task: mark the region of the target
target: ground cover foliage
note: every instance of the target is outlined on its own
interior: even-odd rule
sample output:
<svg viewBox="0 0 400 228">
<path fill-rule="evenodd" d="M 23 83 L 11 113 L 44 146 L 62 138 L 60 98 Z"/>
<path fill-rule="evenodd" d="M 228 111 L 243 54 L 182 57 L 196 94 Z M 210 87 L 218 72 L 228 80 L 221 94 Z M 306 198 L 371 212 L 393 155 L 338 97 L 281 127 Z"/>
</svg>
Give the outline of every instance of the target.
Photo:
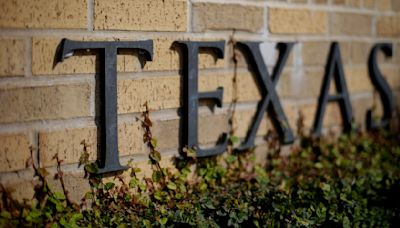
<svg viewBox="0 0 400 228">
<path fill-rule="evenodd" d="M 270 141 L 270 150 L 264 164 L 256 164 L 254 153 L 250 151 L 238 153 L 231 151 L 219 157 L 196 159 L 194 150 L 185 148 L 186 158 L 176 158 L 175 164 L 178 170 L 174 172 L 160 165 L 161 154 L 157 151 L 157 140 L 152 137 L 150 129 L 152 124 L 148 116 L 144 115 L 143 125 L 147 131 L 143 138 L 150 148 L 149 161 L 153 166 L 153 172 L 150 178 L 137 178 L 140 168 L 132 168 L 129 182 L 117 175 L 113 181 L 106 181 L 94 173 L 98 170 L 95 164 L 86 164 L 85 169 L 88 174 L 91 189 L 78 205 L 69 199 L 67 188 L 62 192 L 54 192 L 46 181 L 47 171 L 42 168 L 34 166 L 37 177 L 41 182 L 36 186 L 34 199 L 20 203 L 11 198 L 8 190 L 1 186 L 2 200 L 0 218 L 0 226 L 5 227 L 35 226 L 40 227 L 183 227 L 189 226 L 200 227 L 316 227 L 390 227 L 400 223 L 400 197 L 397 196 L 400 191 L 400 136 L 383 132 L 366 133 L 354 132 L 335 139 L 314 139 L 303 135 L 298 143 L 291 147 L 289 155 L 282 155 L 278 140 L 273 137 Z M 60 167 L 56 177 L 63 183 L 63 173 Z M 232 144 L 236 144 L 236 139 L 232 137 Z M 86 162 L 84 153 L 82 162 Z"/>
</svg>

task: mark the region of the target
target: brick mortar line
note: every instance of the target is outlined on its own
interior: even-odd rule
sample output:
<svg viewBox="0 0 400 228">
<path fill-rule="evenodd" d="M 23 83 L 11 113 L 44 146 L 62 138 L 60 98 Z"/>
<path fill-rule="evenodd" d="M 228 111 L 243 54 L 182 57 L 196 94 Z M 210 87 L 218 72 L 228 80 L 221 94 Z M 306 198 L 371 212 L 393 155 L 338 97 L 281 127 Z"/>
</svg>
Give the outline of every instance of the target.
<svg viewBox="0 0 400 228">
<path fill-rule="evenodd" d="M 14 123 L 6 123 L 0 124 L 0 134 L 21 133 L 31 131 L 43 131 L 47 132 L 68 129 L 91 127 L 96 127 L 95 121 L 94 117 L 78 117 L 69 119 L 37 120 Z M 175 108 L 165 109 L 152 111 L 150 115 L 151 119 L 155 121 L 160 121 L 177 120 L 181 117 L 177 113 L 179 107 Z M 281 97 L 281 102 L 283 106 L 287 106 L 300 107 L 304 105 L 316 104 L 319 97 L 295 99 L 297 98 L 287 98 Z M 224 115 L 229 113 L 229 103 L 224 103 L 222 108 L 216 108 L 213 112 L 206 106 L 199 107 L 199 117 L 209 117 L 215 115 Z M 118 115 L 118 124 L 128 124 L 136 122 L 137 118 L 141 119 L 141 112 L 137 112 L 133 113 L 122 113 Z M 254 110 L 257 106 L 259 101 L 249 101 L 245 102 L 239 102 L 236 107 L 237 111 L 245 111 Z M 350 97 L 352 101 L 365 98 L 373 98 L 373 91 L 368 92 L 362 92 L 350 94 Z"/>
<path fill-rule="evenodd" d="M 6 77 L 0 78 L 0 89 L 9 89 L 31 87 L 66 85 L 71 85 L 79 83 L 94 83 L 98 78 L 97 73 L 78 73 L 76 74 L 62 74 L 40 75 L 36 75 L 26 78 L 20 76 Z M 148 70 L 132 72 L 118 72 L 118 81 L 127 80 L 137 80 L 158 77 L 172 77 L 177 76 L 182 77 L 181 73 L 177 70 L 156 71 L 146 71 Z M 232 66 L 227 63 L 227 66 L 215 68 L 200 69 L 199 72 L 200 76 L 210 76 L 216 74 L 229 74 L 234 72 Z M 296 69 L 311 70 L 320 70 L 325 67 L 322 65 L 298 65 L 302 63 L 296 63 L 297 65 L 293 64 L 285 66 L 285 71 L 292 71 L 296 66 Z M 397 63 L 381 63 L 382 66 L 392 68 L 397 68 Z M 250 73 L 246 66 L 238 67 L 238 73 Z M 296 60 L 301 59 L 301 50 L 297 51 L 298 48 L 293 51 Z M 345 64 L 345 67 L 364 67 L 364 64 L 358 64 L 353 63 L 349 64 Z M 303 42 L 331 42 L 335 40 L 313 40 L 305 41 Z M 362 40 L 354 40 L 357 42 L 365 42 L 373 44 L 382 41 L 376 40 L 370 42 Z M 336 40 L 340 42 L 353 42 L 355 41 L 343 40 Z M 301 46 L 302 41 L 298 41 L 297 46 Z M 275 64 L 267 64 L 268 67 L 273 67 Z M 393 40 L 385 40 L 388 42 L 393 42 Z M 271 41 L 270 41 L 270 43 L 276 43 Z"/>
<path fill-rule="evenodd" d="M 91 32 L 94 31 L 94 0 L 87 0 L 87 31 Z"/>
<path fill-rule="evenodd" d="M 36 120 L 23 122 L 13 123 L 4 123 L 0 124 L 0 134 L 11 133 L 21 133 L 26 132 L 31 130 L 34 131 L 44 131 L 42 130 L 48 131 L 59 130 L 71 128 L 94 127 L 96 127 L 94 117 L 80 117 L 76 118 L 67 119 L 49 120 Z"/>
<path fill-rule="evenodd" d="M 263 18 L 263 32 L 264 30 L 263 35 L 263 39 L 267 39 L 270 34 L 269 29 L 268 22 L 268 18 L 269 14 L 268 13 L 268 9 L 266 5 L 265 4 L 263 11 L 264 9 Z"/>
<path fill-rule="evenodd" d="M 24 88 L 48 86 L 75 85 L 82 83 L 95 83 L 99 76 L 95 73 L 82 74 L 69 74 L 37 75 L 26 78 L 18 76 L 12 77 L 5 77 L 0 79 L 0 89 L 11 89 Z M 129 80 L 133 80 L 150 79 L 158 77 L 182 77 L 181 73 L 177 70 L 170 70 L 166 71 L 150 71 L 128 72 L 118 72 L 118 81 Z M 199 72 L 200 77 L 205 77 L 212 76 L 216 74 L 233 74 L 233 69 L 228 62 L 228 66 L 219 68 L 214 68 L 200 69 Z M 302 70 L 324 70 L 324 65 L 302 65 L 301 62 L 285 66 L 285 71 Z M 300 56 L 302 52 L 299 48 L 295 48 L 292 54 L 294 54 L 297 61 L 301 60 Z M 238 67 L 238 73 L 241 74 L 251 73 L 246 66 Z M 381 63 L 382 66 L 395 69 L 398 65 L 395 63 Z M 353 63 L 349 64 L 345 64 L 345 67 L 365 67 L 365 64 L 356 64 Z M 267 64 L 268 67 L 273 67 L 275 64 Z M 326 40 L 315 40 L 323 42 Z"/>
<path fill-rule="evenodd" d="M 372 10 L 367 8 L 361 7 L 340 6 L 331 4 L 317 4 L 309 2 L 305 4 L 304 3 L 282 2 L 269 2 L 271 1 L 263 2 L 251 2 L 244 0 L 192 0 L 193 3 L 207 3 L 228 4 L 226 5 L 232 4 L 236 4 L 253 6 L 257 6 L 278 7 L 291 9 L 322 10 L 328 12 L 332 12 L 334 11 L 339 12 L 360 13 L 371 14 L 375 14 L 379 13 L 389 15 L 396 15 L 396 11 L 381 11 L 377 9 Z"/>
<path fill-rule="evenodd" d="M 191 0 L 192 3 L 210 3 L 225 4 L 230 5 L 239 4 L 245 6 L 256 6 L 261 7 L 265 6 L 265 2 L 256 1 L 236 0 Z"/>
<path fill-rule="evenodd" d="M 0 89 L 11 89 L 22 88 L 35 87 L 46 86 L 69 85 L 73 85 L 81 83 L 92 83 L 99 79 L 96 73 L 90 73 L 88 74 L 68 74 L 38 75 L 28 78 L 24 78 L 19 76 L 15 77 L 8 77 L 0 78 Z M 118 81 L 127 80 L 133 80 L 150 79 L 158 77 L 172 77 L 177 76 L 182 77 L 181 73 L 177 70 L 171 70 L 167 71 L 153 71 L 131 72 L 117 72 Z M 233 68 L 220 68 L 200 69 L 199 71 L 200 77 L 205 76 L 211 76 L 214 74 L 233 74 Z M 246 67 L 242 67 L 238 69 L 238 73 L 244 73 L 248 72 Z M 288 65 L 286 69 L 291 68 Z"/>
<path fill-rule="evenodd" d="M 28 137 L 30 145 L 31 146 L 34 148 L 39 148 L 39 137 L 38 132 L 37 132 L 33 130 L 29 130 L 28 135 Z M 33 149 L 32 152 L 32 157 L 33 163 L 37 166 L 41 165 L 40 164 L 40 155 L 38 150 L 37 149 Z"/>
<path fill-rule="evenodd" d="M 18 89 L 22 88 L 41 87 L 54 86 L 71 85 L 75 85 L 86 84 L 94 82 L 95 78 L 91 75 L 76 75 L 56 76 L 48 76 L 38 77 L 34 76 L 25 78 L 21 77 L 15 77 L 5 78 L 0 80 L 0 90 Z"/>
<path fill-rule="evenodd" d="M 32 42 L 32 38 L 26 38 L 24 46 L 25 46 L 24 65 L 24 71 L 25 77 L 31 77 L 32 75 Z"/>
<path fill-rule="evenodd" d="M 89 106 L 89 112 L 91 116 L 95 116 L 96 114 L 96 84 L 98 79 L 94 79 L 96 80 L 91 81 L 89 85 L 90 89 Z"/>
<path fill-rule="evenodd" d="M 187 23 L 186 21 L 187 25 L 187 32 L 191 33 L 193 29 L 192 26 L 193 28 L 192 21 L 193 21 L 192 16 L 192 0 L 187 0 Z"/>
<path fill-rule="evenodd" d="M 89 33 L 86 31 L 79 31 L 71 30 L 67 31 L 47 30 L 12 30 L 0 30 L 0 38 L 7 38 L 11 36 L 17 38 L 27 37 L 42 38 L 44 39 L 49 38 L 66 38 L 81 37 L 100 38 L 109 39 L 115 37 L 126 40 L 138 41 L 142 40 L 162 38 L 168 38 L 176 40 L 185 39 L 195 40 L 193 39 L 216 40 L 223 40 L 228 41 L 229 37 L 232 33 L 232 30 L 211 30 L 200 33 L 187 32 L 181 33 L 152 32 L 130 31 L 116 31 L 106 31 Z M 333 39 L 346 39 L 350 40 L 354 39 L 359 40 L 359 39 L 398 40 L 400 41 L 400 37 L 378 37 L 371 35 L 360 36 L 346 35 L 333 35 L 329 36 L 325 35 L 301 34 L 273 34 L 253 33 L 242 31 L 236 31 L 234 36 L 238 39 L 245 39 L 258 41 L 282 39 L 291 40 L 298 40 Z"/>
<path fill-rule="evenodd" d="M 356 36 L 328 35 L 330 36 L 324 35 L 313 35 L 315 36 L 309 35 L 295 35 L 275 34 L 277 35 L 271 34 L 272 35 L 268 37 L 268 41 L 282 41 L 291 39 L 296 38 L 294 39 L 298 42 L 317 41 L 334 41 L 334 40 L 338 41 L 361 42 L 359 41 L 374 42 L 386 41 L 399 42 L 400 38 L 392 37 L 375 37 L 371 35 L 372 36 Z"/>
<path fill-rule="evenodd" d="M 311 98 L 311 97 L 309 98 L 304 98 L 300 99 L 294 98 L 286 98 L 282 100 L 285 100 L 286 104 L 291 105 L 296 105 L 296 103 L 298 107 L 305 105 L 315 104 L 318 103 L 318 97 Z M 351 94 L 351 91 L 349 95 L 350 96 L 350 100 L 352 101 L 360 99 L 369 98 L 373 98 L 373 91 L 369 91 L 371 92 L 360 92 Z"/>
</svg>

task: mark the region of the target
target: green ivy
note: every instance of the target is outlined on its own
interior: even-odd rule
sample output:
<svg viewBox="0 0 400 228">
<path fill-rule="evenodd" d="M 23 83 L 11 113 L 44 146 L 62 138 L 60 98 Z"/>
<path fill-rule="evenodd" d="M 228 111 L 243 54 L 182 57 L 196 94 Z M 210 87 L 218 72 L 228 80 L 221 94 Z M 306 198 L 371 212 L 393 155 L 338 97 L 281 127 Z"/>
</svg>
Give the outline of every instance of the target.
<svg viewBox="0 0 400 228">
<path fill-rule="evenodd" d="M 317 227 L 390 227 L 400 223 L 400 197 L 397 196 L 400 191 L 400 148 L 398 136 L 393 136 L 383 133 L 345 135 L 334 141 L 304 137 L 297 146 L 292 146 L 290 156 L 281 156 L 279 147 L 273 146 L 267 158 L 266 166 L 257 165 L 254 154 L 250 151 L 239 154 L 229 154 L 214 158 L 198 159 L 188 156 L 183 160 L 176 159 L 177 173 L 160 166 L 159 162 L 161 158 L 157 149 L 157 141 L 148 134 L 147 141 L 151 149 L 150 162 L 155 167 L 151 178 L 138 179 L 136 175 L 141 169 L 131 168 L 132 175 L 128 183 L 103 182 L 100 176 L 91 175 L 89 179 L 91 190 L 86 194 L 80 206 L 70 203 L 64 193 L 52 192 L 45 181 L 37 190 L 38 195 L 32 203 L 19 203 L 11 199 L 3 188 L 3 202 L 0 215 L 0 227 L 34 226 L 41 227 L 176 227 L 184 226 L 209 227 Z M 96 173 L 97 167 L 92 164 L 87 164 L 84 169 L 89 173 Z M 42 169 L 37 169 L 39 177 L 47 172 Z M 186 148 L 187 155 L 193 155 L 193 149 Z"/>
</svg>

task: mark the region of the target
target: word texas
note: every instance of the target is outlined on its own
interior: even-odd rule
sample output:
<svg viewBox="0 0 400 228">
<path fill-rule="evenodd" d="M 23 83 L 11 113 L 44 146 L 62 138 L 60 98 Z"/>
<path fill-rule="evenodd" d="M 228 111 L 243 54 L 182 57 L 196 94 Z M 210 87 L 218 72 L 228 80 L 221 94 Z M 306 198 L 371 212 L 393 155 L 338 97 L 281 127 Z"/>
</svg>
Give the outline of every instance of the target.
<svg viewBox="0 0 400 228">
<path fill-rule="evenodd" d="M 75 41 L 64 39 L 59 46 L 57 57 L 60 63 L 66 58 L 74 55 L 76 50 L 96 49 L 100 56 L 101 114 L 101 141 L 101 150 L 98 157 L 99 173 L 104 173 L 122 170 L 126 168 L 120 164 L 118 151 L 117 122 L 117 57 L 119 49 L 133 49 L 138 51 L 140 58 L 151 62 L 153 53 L 153 40 L 139 41 L 115 41 L 109 42 Z M 198 112 L 199 100 L 208 99 L 212 101 L 218 106 L 222 107 L 223 88 L 208 92 L 198 92 L 198 59 L 199 49 L 204 48 L 214 50 L 217 58 L 224 58 L 225 41 L 213 42 L 178 41 L 173 43 L 173 47 L 181 50 L 183 82 L 183 120 L 182 145 L 195 149 L 198 157 L 217 155 L 225 151 L 228 143 L 228 135 L 224 133 L 215 147 L 208 149 L 198 148 Z M 281 74 L 294 43 L 278 43 L 277 48 L 279 55 L 272 73 L 269 72 L 263 60 L 259 42 L 237 42 L 235 47 L 243 53 L 252 70 L 262 94 L 262 99 L 258 102 L 258 107 L 244 142 L 236 149 L 243 150 L 253 147 L 256 134 L 265 111 L 268 112 L 274 127 L 279 134 L 282 142 L 288 144 L 294 142 L 294 135 L 289 125 L 275 88 L 279 80 Z M 346 84 L 339 46 L 335 41 L 331 46 L 318 102 L 318 107 L 313 128 L 313 132 L 316 136 L 320 136 L 324 115 L 328 102 L 339 102 L 344 131 L 350 131 L 353 116 L 349 94 Z M 388 57 L 392 56 L 393 49 L 391 43 L 377 43 L 371 50 L 368 62 L 370 80 L 379 94 L 383 107 L 383 116 L 379 121 L 373 120 L 371 109 L 367 113 L 367 128 L 372 129 L 388 127 L 394 108 L 394 104 L 392 92 L 377 66 L 377 55 L 380 50 Z M 336 86 L 336 91 L 334 95 L 329 94 L 329 88 L 333 79 Z"/>
</svg>

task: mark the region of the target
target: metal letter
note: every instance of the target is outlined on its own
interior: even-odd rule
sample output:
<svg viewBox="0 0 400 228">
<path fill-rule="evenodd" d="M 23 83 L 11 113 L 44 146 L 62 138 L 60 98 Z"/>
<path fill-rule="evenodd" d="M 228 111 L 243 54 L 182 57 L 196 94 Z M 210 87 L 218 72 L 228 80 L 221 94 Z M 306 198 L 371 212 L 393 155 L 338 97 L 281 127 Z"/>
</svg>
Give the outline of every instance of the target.
<svg viewBox="0 0 400 228">
<path fill-rule="evenodd" d="M 288 57 L 289 54 L 294 44 L 292 43 L 280 43 L 276 46 L 279 51 L 279 57 L 276 65 L 274 68 L 271 80 L 267 67 L 264 62 L 259 46 L 260 42 L 238 42 L 237 46 L 246 56 L 248 62 L 255 74 L 257 81 L 260 86 L 263 97 L 262 99 L 258 104 L 257 111 L 245 140 L 237 150 L 245 150 L 254 147 L 254 140 L 265 111 L 267 111 L 275 128 L 284 144 L 291 144 L 294 140 L 294 136 L 282 107 L 280 103 L 279 98 L 275 90 L 275 87 L 278 81 Z"/>
<path fill-rule="evenodd" d="M 200 99 L 207 99 L 214 100 L 217 104 L 218 108 L 222 106 L 223 88 L 219 88 L 215 91 L 198 93 L 198 58 L 199 48 L 211 48 L 215 50 L 218 58 L 223 58 L 225 42 L 224 41 L 216 42 L 202 42 L 180 41 L 174 42 L 182 47 L 183 55 L 182 54 L 183 66 L 183 82 L 184 86 L 183 101 L 183 142 L 184 145 L 195 149 L 197 157 L 203 157 L 215 155 L 223 153 L 226 150 L 228 139 L 226 132 L 222 136 L 222 142 L 218 143 L 215 147 L 208 149 L 201 149 L 198 145 L 198 104 Z"/>
<path fill-rule="evenodd" d="M 392 44 L 388 43 L 377 43 L 373 48 L 370 53 L 368 65 L 369 69 L 369 76 L 374 87 L 378 90 L 383 107 L 383 116 L 379 122 L 373 120 L 372 113 L 372 109 L 368 110 L 367 114 L 366 123 L 367 129 L 388 128 L 390 125 L 390 120 L 392 117 L 392 113 L 394 109 L 395 104 L 394 103 L 393 95 L 391 89 L 382 74 L 378 67 L 377 56 L 378 51 L 382 50 L 385 55 L 391 57 L 393 53 L 392 48 Z"/>
<path fill-rule="evenodd" d="M 118 143 L 117 101 L 117 53 L 119 49 L 139 49 L 139 54 L 144 55 L 145 59 L 150 61 L 152 60 L 153 44 L 152 40 L 142 41 L 119 41 L 105 42 L 83 41 L 74 41 L 66 39 L 63 39 L 60 45 L 59 54 L 59 62 L 62 62 L 64 59 L 73 55 L 75 50 L 86 49 L 98 49 L 101 57 L 100 60 L 101 65 L 100 78 L 102 87 L 101 130 L 101 153 L 98 159 L 99 167 L 98 173 L 107 173 L 127 169 L 127 167 L 121 165 L 119 160 Z"/>
<path fill-rule="evenodd" d="M 324 78 L 319 97 L 317 113 L 314 122 L 314 126 L 313 131 L 316 136 L 321 136 L 322 127 L 324 114 L 326 109 L 327 102 L 339 102 L 345 132 L 350 131 L 351 129 L 352 115 L 352 111 L 350 99 L 345 79 L 341 57 L 339 44 L 335 41 L 331 46 L 330 54 L 329 55 Z M 336 86 L 337 94 L 333 95 L 329 95 L 329 89 L 332 77 L 334 77 Z"/>
</svg>

